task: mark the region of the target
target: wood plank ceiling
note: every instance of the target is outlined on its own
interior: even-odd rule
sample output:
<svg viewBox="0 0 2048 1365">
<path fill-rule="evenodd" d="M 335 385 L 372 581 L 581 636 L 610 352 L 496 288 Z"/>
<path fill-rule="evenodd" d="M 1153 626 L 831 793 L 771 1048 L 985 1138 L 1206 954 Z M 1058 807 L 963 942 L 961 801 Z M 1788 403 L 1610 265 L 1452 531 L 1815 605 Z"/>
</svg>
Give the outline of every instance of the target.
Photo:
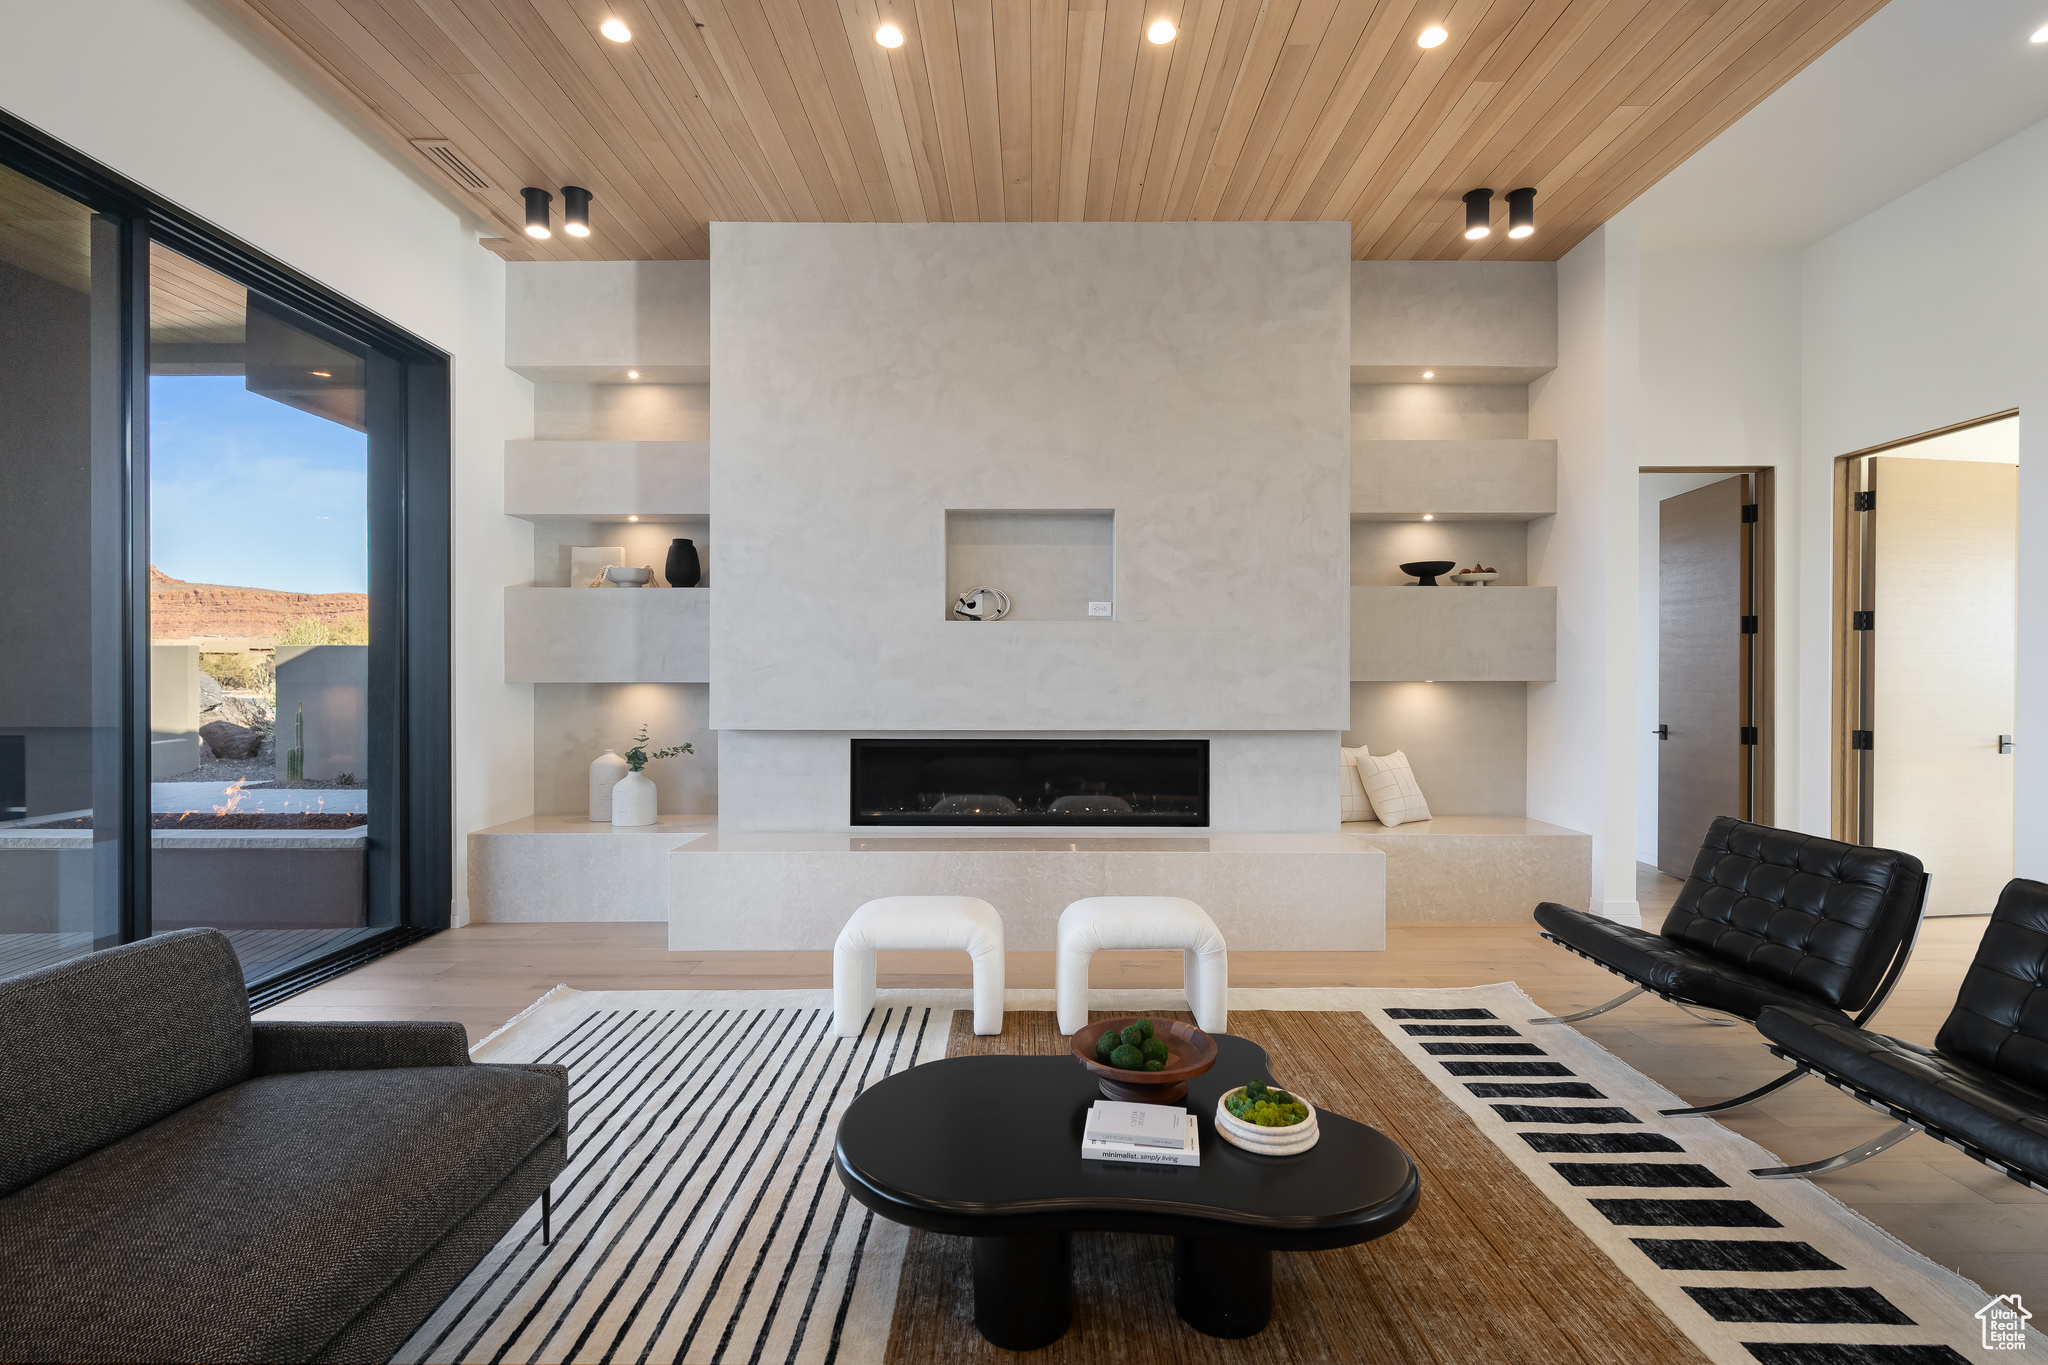
<svg viewBox="0 0 2048 1365">
<path fill-rule="evenodd" d="M 706 256 L 710 221 L 1350 220 L 1356 259 L 1555 259 L 1882 6 L 1870 0 L 225 0 L 245 21 L 507 235 L 486 244 L 515 259 L 662 259 Z M 521 186 L 593 190 L 593 236 L 536 242 L 519 235 Z M 1520 242 L 1505 237 L 1505 190 L 1538 187 L 1538 231 Z M 1475 244 L 1462 238 L 1462 193 L 1493 187 L 1496 232 Z M 488 184 L 468 187 L 418 141 L 448 141 Z M 614 44 L 597 31 L 611 17 L 630 26 L 632 41 Z M 1179 29 L 1168 44 L 1148 42 L 1145 30 L 1163 18 Z M 895 50 L 874 39 L 885 22 L 905 35 Z M 1450 36 L 1430 50 L 1416 40 L 1433 23 Z"/>
</svg>

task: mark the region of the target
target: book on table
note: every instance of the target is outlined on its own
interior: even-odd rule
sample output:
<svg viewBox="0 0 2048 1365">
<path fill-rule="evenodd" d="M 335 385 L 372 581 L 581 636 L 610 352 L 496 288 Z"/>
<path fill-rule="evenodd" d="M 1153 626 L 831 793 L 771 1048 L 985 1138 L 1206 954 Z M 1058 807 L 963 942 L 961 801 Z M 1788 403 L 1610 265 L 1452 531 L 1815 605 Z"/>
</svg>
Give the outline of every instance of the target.
<svg viewBox="0 0 2048 1365">
<path fill-rule="evenodd" d="M 1195 1116 L 1180 1108 L 1097 1101 L 1085 1120 L 1081 1154 L 1086 1159 L 1157 1165 L 1200 1166 L 1199 1130 Z"/>
</svg>

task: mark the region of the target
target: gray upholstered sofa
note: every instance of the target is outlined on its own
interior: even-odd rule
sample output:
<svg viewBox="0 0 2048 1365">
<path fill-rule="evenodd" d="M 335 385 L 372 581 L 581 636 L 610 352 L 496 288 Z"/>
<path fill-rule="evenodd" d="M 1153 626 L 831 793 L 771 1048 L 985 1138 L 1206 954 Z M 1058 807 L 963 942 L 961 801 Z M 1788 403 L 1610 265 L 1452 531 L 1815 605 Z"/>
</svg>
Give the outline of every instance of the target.
<svg viewBox="0 0 2048 1365">
<path fill-rule="evenodd" d="M 242 975 L 226 936 L 198 928 L 91 955 L 0 985 L 0 1360 L 359 1361 L 387 1359 L 542 1193 L 566 1162 L 567 1072 L 559 1066 L 472 1065 L 459 1023 L 251 1023 Z"/>
</svg>

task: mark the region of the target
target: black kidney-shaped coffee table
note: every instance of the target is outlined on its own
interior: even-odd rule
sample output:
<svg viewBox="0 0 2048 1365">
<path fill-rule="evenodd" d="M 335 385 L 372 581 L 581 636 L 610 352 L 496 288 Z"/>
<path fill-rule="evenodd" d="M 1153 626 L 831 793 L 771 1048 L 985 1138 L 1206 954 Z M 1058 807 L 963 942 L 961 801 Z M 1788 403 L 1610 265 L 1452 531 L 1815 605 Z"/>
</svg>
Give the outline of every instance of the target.
<svg viewBox="0 0 2048 1365">
<path fill-rule="evenodd" d="M 986 1056 L 933 1061 L 885 1079 L 855 1098 L 838 1126 L 834 1164 L 853 1196 L 885 1219 L 930 1231 L 972 1238 L 976 1326 L 992 1344 L 1016 1351 L 1043 1347 L 1063 1335 L 1071 1318 L 1070 1234 L 1084 1231 L 1127 1231 L 1175 1236 L 1175 1308 L 1187 1323 L 1213 1336 L 1244 1337 L 1263 1329 L 1272 1313 L 1272 1251 L 1316 1251 L 1358 1244 L 1391 1233 L 1411 1217 L 1420 1195 L 1418 1172 L 1404 1151 L 1376 1129 L 1319 1109 L 1320 1142 L 1307 1153 L 1283 1157 L 1256 1156 L 1223 1142 L 1212 1127 L 1219 1096 L 1254 1078 L 1272 1082 L 1264 1049 L 1241 1038 L 1220 1034 L 1218 1065 L 1190 1083 L 1185 1105 L 1199 1119 L 1202 1166 L 1182 1168 L 1086 1160 L 1079 1153 L 1085 1115 L 1100 1094 L 1095 1078 L 1068 1057 Z"/>
</svg>

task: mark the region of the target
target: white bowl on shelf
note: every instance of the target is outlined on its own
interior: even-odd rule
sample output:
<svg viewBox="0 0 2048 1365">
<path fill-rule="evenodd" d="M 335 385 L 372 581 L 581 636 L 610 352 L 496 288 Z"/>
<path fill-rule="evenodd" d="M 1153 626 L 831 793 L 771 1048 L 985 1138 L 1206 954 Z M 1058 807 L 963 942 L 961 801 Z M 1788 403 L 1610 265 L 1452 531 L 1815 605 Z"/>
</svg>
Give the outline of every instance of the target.
<svg viewBox="0 0 2048 1365">
<path fill-rule="evenodd" d="M 1233 1145 L 1256 1154 L 1274 1156 L 1292 1155 L 1312 1149 L 1319 1139 L 1316 1109 L 1297 1094 L 1293 1097 L 1307 1109 L 1307 1116 L 1299 1123 L 1281 1128 L 1265 1127 L 1244 1121 L 1231 1114 L 1224 1103 L 1229 1096 L 1242 1092 L 1241 1086 L 1219 1098 L 1214 1123 L 1217 1135 Z"/>
<path fill-rule="evenodd" d="M 1466 586 L 1484 586 L 1496 580 L 1499 576 L 1498 572 L 1491 572 L 1479 573 L 1459 573 L 1451 575 L 1454 582 Z"/>
<path fill-rule="evenodd" d="M 604 576 L 613 586 L 626 587 L 641 587 L 646 585 L 652 576 L 651 567 L 635 567 L 610 566 L 605 569 Z"/>
</svg>

